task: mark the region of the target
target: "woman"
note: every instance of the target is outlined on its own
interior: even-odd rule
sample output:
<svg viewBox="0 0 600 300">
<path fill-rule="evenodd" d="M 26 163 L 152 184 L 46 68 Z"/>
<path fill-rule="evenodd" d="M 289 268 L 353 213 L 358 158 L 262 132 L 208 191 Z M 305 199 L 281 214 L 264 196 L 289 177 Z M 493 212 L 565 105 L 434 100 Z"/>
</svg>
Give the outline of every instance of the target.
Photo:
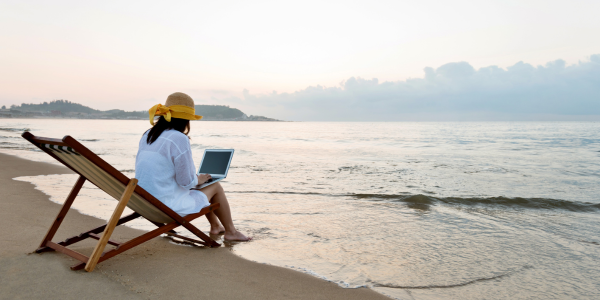
<svg viewBox="0 0 600 300">
<path fill-rule="evenodd" d="M 138 153 L 136 159 L 136 177 L 143 188 L 170 208 L 182 216 L 198 212 L 211 203 L 220 203 L 220 208 L 206 215 L 211 226 L 210 234 L 224 234 L 224 240 L 229 241 L 247 241 L 251 239 L 236 230 L 232 220 L 229 204 L 222 186 L 217 182 L 200 190 L 189 190 L 197 185 L 210 179 L 210 175 L 204 174 L 196 175 L 188 134 L 190 130 L 190 120 L 197 120 L 203 117 L 195 115 L 194 103 L 191 97 L 183 93 L 174 93 L 169 95 L 164 106 L 159 104 L 150 109 L 150 123 L 154 126 L 145 133 L 140 141 Z M 154 125 L 154 116 L 160 116 L 158 122 Z"/>
</svg>

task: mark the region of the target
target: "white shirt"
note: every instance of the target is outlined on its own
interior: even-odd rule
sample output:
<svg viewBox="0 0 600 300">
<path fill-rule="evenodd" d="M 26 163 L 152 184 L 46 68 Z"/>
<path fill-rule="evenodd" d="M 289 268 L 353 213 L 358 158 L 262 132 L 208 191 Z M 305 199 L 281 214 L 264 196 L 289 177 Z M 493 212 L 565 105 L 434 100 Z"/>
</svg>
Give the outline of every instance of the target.
<svg viewBox="0 0 600 300">
<path fill-rule="evenodd" d="M 148 130 L 141 138 L 135 164 L 136 177 L 139 185 L 174 211 L 183 216 L 198 212 L 209 204 L 207 197 L 200 191 L 190 189 L 198 184 L 191 148 L 188 136 L 176 130 L 166 130 L 149 146 L 147 142 Z"/>
</svg>

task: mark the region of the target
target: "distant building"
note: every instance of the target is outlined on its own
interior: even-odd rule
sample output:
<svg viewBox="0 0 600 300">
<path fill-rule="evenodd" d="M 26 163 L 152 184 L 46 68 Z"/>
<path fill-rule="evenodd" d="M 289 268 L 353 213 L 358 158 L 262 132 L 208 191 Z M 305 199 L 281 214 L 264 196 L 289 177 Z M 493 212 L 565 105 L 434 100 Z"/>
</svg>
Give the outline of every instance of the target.
<svg viewBox="0 0 600 300">
<path fill-rule="evenodd" d="M 12 117 L 12 113 L 10 109 L 0 109 L 0 117 L 8 118 Z"/>
</svg>

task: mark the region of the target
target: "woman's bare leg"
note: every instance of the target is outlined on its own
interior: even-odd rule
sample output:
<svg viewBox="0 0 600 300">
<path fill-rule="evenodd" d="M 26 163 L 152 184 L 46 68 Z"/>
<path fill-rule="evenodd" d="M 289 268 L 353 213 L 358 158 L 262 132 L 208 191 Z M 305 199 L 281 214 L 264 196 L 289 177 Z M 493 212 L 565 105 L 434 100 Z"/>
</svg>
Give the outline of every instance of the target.
<svg viewBox="0 0 600 300">
<path fill-rule="evenodd" d="M 205 215 L 211 225 L 210 234 L 216 235 L 218 234 L 222 234 L 225 232 L 225 228 L 222 226 L 217 217 L 212 211 Z"/>
<path fill-rule="evenodd" d="M 224 239 L 230 241 L 246 241 L 251 239 L 236 230 L 232 220 L 230 207 L 224 191 L 219 182 L 206 187 L 201 190 L 207 196 L 209 200 L 212 204 L 219 203 L 220 205 L 219 209 L 215 210 L 214 212 L 216 216 L 224 226 L 225 230 Z M 211 222 L 211 228 L 213 223 Z M 209 223 L 211 220 L 209 218 Z"/>
</svg>

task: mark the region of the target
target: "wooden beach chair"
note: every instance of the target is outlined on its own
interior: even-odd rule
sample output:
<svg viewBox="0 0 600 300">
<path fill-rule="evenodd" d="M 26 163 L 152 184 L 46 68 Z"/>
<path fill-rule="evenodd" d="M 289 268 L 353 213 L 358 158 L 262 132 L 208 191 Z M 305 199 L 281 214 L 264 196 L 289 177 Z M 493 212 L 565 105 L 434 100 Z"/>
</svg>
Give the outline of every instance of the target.
<svg viewBox="0 0 600 300">
<path fill-rule="evenodd" d="M 84 268 L 89 272 L 93 270 L 97 264 L 162 234 L 167 234 L 191 242 L 211 247 L 221 246 L 189 222 L 218 208 L 219 203 L 203 208 L 200 212 L 182 217 L 169 208 L 137 184 L 137 179 L 127 177 L 70 136 L 65 136 L 62 140 L 39 137 L 25 131 L 21 136 L 75 172 L 80 175 L 55 220 L 49 229 L 36 252 L 58 251 L 68 255 L 81 262 L 71 267 L 72 271 Z M 84 232 L 56 244 L 52 240 L 86 179 L 109 195 L 119 201 L 112 215 L 107 224 Z M 123 224 L 139 217 L 143 217 L 159 228 L 122 243 L 109 239 L 116 226 Z M 88 238 L 99 240 L 90 258 L 66 247 Z M 173 229 L 182 226 L 198 237 L 201 241 L 177 235 Z M 126 206 L 133 210 L 133 214 L 121 217 L 123 211 Z M 106 243 L 116 247 L 105 252 Z"/>
</svg>

